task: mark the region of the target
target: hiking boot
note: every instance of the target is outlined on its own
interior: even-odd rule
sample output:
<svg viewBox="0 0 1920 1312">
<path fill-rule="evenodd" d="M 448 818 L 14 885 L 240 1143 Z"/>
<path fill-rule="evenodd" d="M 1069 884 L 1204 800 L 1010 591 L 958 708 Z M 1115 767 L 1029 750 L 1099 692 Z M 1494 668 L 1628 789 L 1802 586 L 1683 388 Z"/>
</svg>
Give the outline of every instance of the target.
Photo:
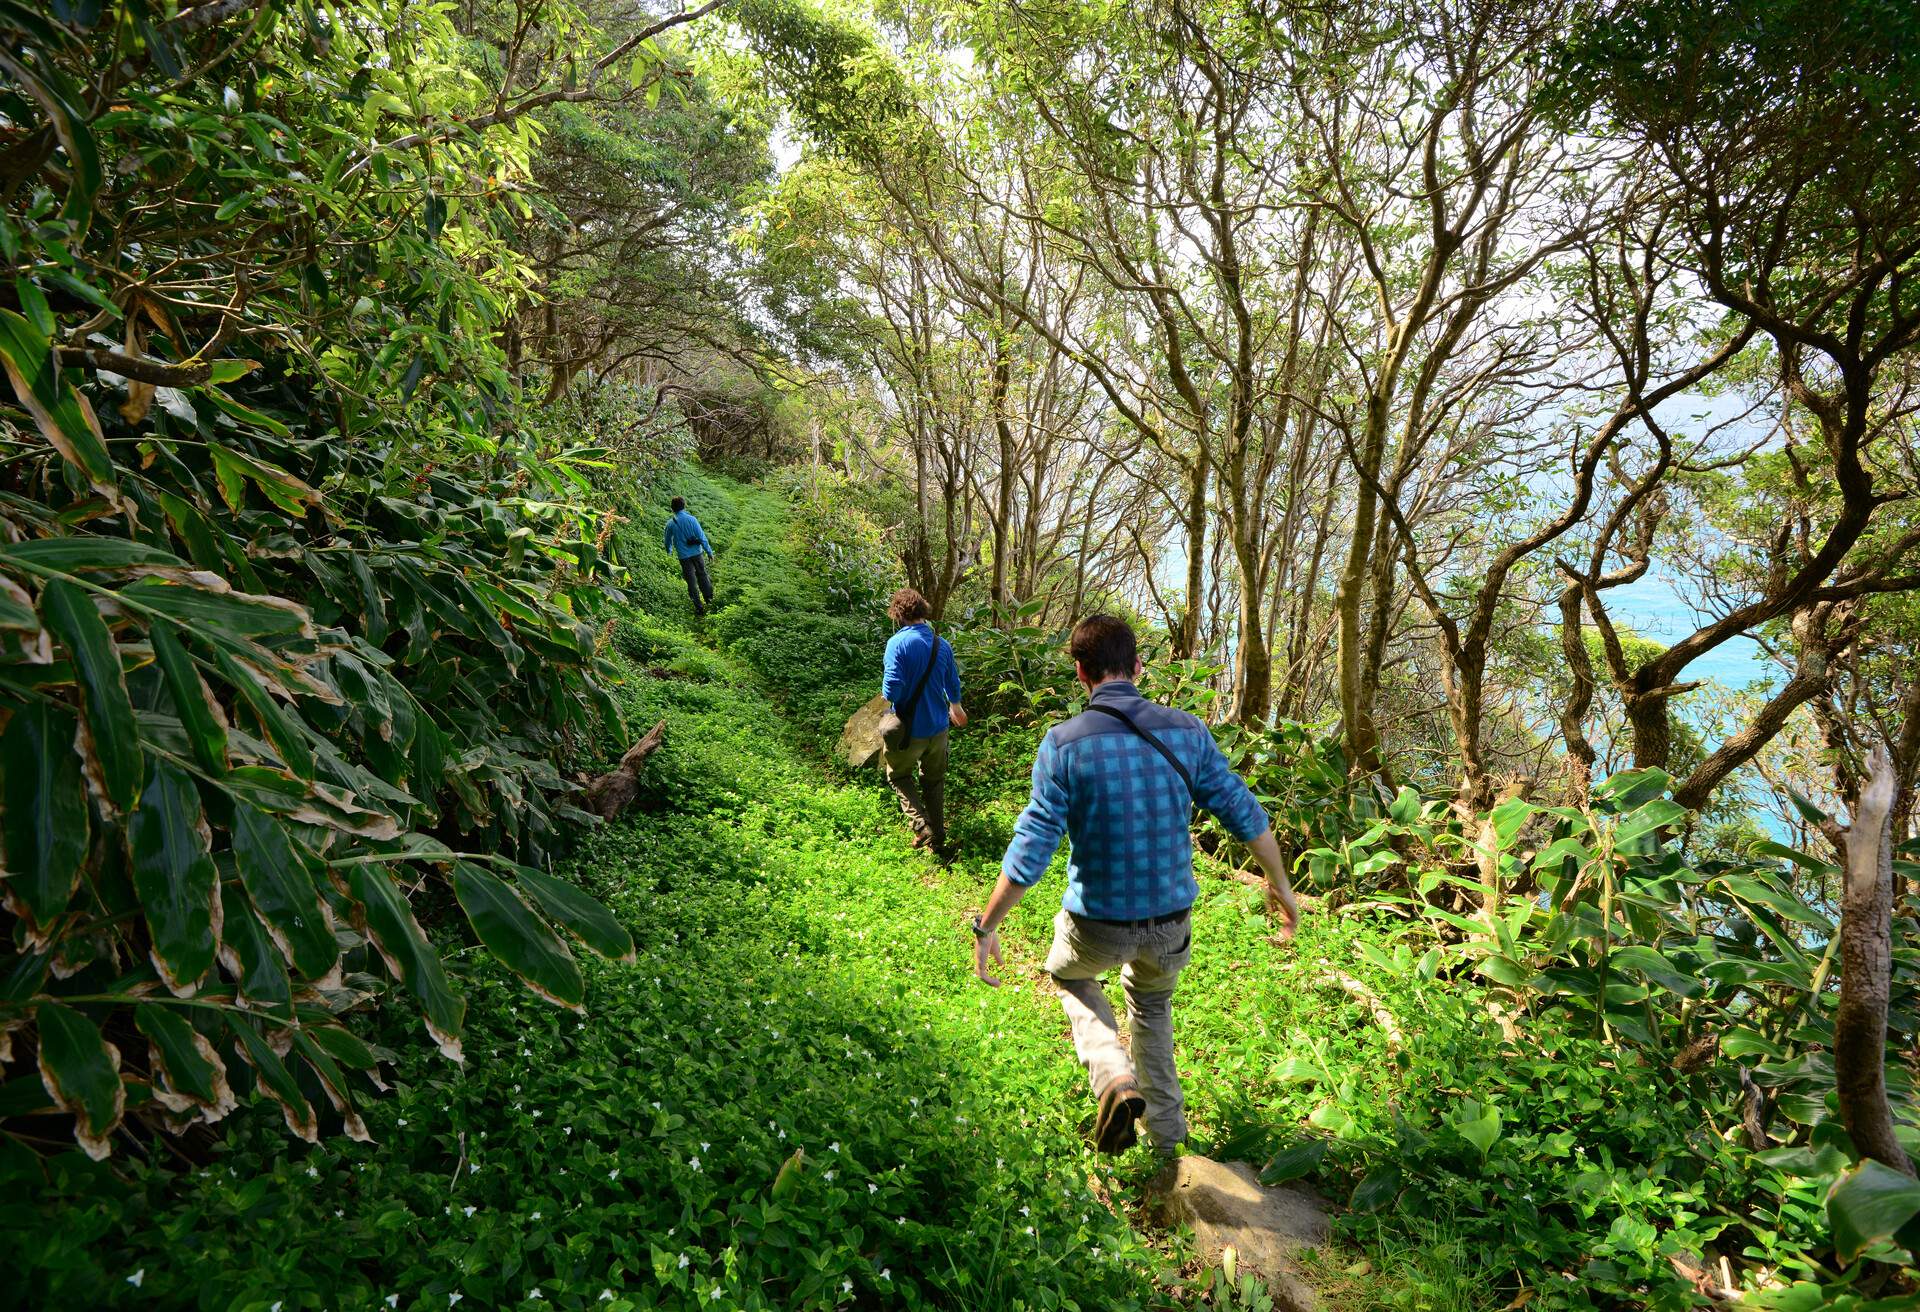
<svg viewBox="0 0 1920 1312">
<path fill-rule="evenodd" d="M 1099 1100 L 1099 1109 L 1094 1129 L 1094 1143 L 1099 1152 L 1117 1155 L 1137 1143 L 1136 1119 L 1144 1114 L 1147 1105 L 1132 1081 L 1120 1081 L 1109 1087 Z"/>
</svg>

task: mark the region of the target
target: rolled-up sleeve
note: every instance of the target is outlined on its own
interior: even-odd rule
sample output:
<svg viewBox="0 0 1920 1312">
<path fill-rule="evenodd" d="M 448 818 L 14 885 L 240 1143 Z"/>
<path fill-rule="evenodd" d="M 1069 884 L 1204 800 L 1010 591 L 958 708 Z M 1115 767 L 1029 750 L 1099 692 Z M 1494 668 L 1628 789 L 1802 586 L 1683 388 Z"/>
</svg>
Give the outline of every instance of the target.
<svg viewBox="0 0 1920 1312">
<path fill-rule="evenodd" d="M 1042 740 L 1034 762 L 1030 802 L 1015 822 L 1014 834 L 1003 859 L 1002 872 L 1012 883 L 1029 887 L 1041 879 L 1051 862 L 1066 831 L 1068 796 L 1063 777 L 1064 762 L 1050 735 Z"/>
<path fill-rule="evenodd" d="M 1249 842 L 1268 829 L 1270 824 L 1266 813 L 1243 780 L 1236 774 L 1210 734 L 1206 734 L 1206 740 L 1196 780 L 1199 803 L 1219 819 L 1236 839 Z"/>
</svg>

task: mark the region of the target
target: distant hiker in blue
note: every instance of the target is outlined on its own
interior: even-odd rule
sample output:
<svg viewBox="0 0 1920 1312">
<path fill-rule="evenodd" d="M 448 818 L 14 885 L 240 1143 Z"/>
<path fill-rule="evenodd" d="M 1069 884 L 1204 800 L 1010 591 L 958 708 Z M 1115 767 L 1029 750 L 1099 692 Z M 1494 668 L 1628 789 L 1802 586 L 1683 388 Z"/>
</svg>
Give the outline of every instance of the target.
<svg viewBox="0 0 1920 1312">
<path fill-rule="evenodd" d="M 712 548 L 697 518 L 687 510 L 684 498 L 676 496 L 671 501 L 672 514 L 666 524 L 663 545 L 677 554 L 696 616 L 703 617 L 714 596 L 707 564 L 712 557 Z"/>
<path fill-rule="evenodd" d="M 915 832 L 914 847 L 930 849 L 943 861 L 951 858 L 944 823 L 944 782 L 948 761 L 948 728 L 966 725 L 958 668 L 950 645 L 935 634 L 928 621 L 932 610 L 924 597 L 913 588 L 902 588 L 891 597 L 888 614 L 898 628 L 885 650 L 882 692 L 894 710 L 883 722 L 885 774 Z"/>
</svg>

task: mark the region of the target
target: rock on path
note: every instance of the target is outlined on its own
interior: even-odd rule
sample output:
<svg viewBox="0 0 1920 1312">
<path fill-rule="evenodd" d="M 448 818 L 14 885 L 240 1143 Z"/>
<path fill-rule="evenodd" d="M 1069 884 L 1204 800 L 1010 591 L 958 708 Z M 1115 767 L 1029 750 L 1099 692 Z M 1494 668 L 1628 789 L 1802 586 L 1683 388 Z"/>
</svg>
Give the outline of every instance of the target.
<svg viewBox="0 0 1920 1312">
<path fill-rule="evenodd" d="M 1239 1271 L 1255 1273 L 1265 1281 L 1278 1308 L 1290 1312 L 1316 1312 L 1322 1306 L 1314 1290 L 1305 1282 L 1294 1259 L 1301 1251 L 1326 1245 L 1331 1233 L 1324 1203 L 1316 1195 L 1291 1185 L 1271 1188 L 1259 1184 L 1255 1168 L 1245 1163 L 1219 1163 L 1203 1156 L 1183 1156 L 1176 1161 L 1171 1179 L 1156 1180 L 1155 1212 L 1160 1223 L 1170 1227 L 1184 1224 L 1192 1228 L 1197 1246 L 1209 1263 L 1217 1263 L 1228 1246 L 1236 1249 Z"/>
</svg>

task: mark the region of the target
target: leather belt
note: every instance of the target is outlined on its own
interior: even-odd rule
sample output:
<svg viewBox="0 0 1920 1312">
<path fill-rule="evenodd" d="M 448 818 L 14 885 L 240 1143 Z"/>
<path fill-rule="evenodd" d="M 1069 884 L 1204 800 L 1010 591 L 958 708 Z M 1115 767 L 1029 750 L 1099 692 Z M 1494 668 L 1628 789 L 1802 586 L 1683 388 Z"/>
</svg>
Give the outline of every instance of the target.
<svg viewBox="0 0 1920 1312">
<path fill-rule="evenodd" d="M 1100 918 L 1077 913 L 1069 913 L 1077 920 L 1090 923 L 1135 929 L 1157 927 L 1187 919 L 1190 914 L 1190 908 L 1183 908 L 1177 911 L 1150 918 L 1129 920 Z"/>
</svg>

